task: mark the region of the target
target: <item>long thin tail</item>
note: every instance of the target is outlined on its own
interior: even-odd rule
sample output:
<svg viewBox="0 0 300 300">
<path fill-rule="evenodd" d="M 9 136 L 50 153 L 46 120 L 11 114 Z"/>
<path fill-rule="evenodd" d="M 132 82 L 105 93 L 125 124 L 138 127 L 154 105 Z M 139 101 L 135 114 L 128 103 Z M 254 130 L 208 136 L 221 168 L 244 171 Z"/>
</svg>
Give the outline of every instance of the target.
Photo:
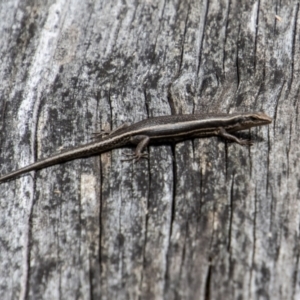
<svg viewBox="0 0 300 300">
<path fill-rule="evenodd" d="M 76 148 L 67 150 L 45 159 L 43 159 L 34 163 L 12 172 L 4 176 L 0 177 L 0 182 L 4 182 L 28 172 L 35 170 L 39 170 L 48 167 L 65 162 L 80 158 L 88 157 L 94 155 L 107 151 L 113 148 L 113 144 L 109 143 L 105 144 L 105 141 L 102 141 L 98 143 L 92 143 Z"/>
</svg>

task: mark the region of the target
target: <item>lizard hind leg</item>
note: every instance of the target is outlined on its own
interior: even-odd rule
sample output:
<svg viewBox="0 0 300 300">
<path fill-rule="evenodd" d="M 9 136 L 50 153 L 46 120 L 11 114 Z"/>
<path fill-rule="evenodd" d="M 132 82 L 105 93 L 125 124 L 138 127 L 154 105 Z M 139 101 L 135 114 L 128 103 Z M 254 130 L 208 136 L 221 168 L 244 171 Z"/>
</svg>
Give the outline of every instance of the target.
<svg viewBox="0 0 300 300">
<path fill-rule="evenodd" d="M 104 137 L 111 136 L 111 135 L 116 133 L 122 129 L 126 128 L 131 125 L 129 123 L 125 123 L 121 125 L 113 130 L 101 129 L 101 131 L 99 132 L 95 132 L 91 134 L 93 135 L 92 138 L 93 140 L 98 139 L 102 139 Z"/>
<path fill-rule="evenodd" d="M 134 162 L 136 162 L 140 160 L 142 158 L 149 159 L 148 154 L 149 153 L 141 153 L 141 154 L 137 156 L 135 152 L 133 153 L 129 153 L 123 152 L 123 156 L 124 155 L 129 158 L 126 158 L 121 160 L 122 162 L 125 161 L 129 161 L 134 160 Z"/>
<path fill-rule="evenodd" d="M 142 135 L 138 135 L 131 137 L 130 142 L 133 144 L 137 144 L 137 146 L 134 153 L 128 154 L 128 153 L 124 155 L 131 157 L 127 159 L 125 159 L 122 161 L 135 160 L 135 162 L 142 158 L 148 158 L 148 154 L 143 152 L 143 151 L 147 146 L 149 143 L 150 139 L 148 136 Z"/>
</svg>

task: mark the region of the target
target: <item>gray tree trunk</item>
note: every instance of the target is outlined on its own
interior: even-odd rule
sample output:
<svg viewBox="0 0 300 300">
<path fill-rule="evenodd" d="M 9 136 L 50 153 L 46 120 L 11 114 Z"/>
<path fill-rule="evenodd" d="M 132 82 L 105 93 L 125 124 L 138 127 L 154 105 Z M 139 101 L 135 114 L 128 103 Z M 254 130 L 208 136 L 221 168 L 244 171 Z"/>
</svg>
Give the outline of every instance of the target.
<svg viewBox="0 0 300 300">
<path fill-rule="evenodd" d="M 254 140 L 253 147 L 242 147 L 216 137 L 190 140 L 173 145 L 148 146 L 149 159 L 135 163 L 122 161 L 125 149 L 114 150 L 100 155 L 47 168 L 0 185 L 0 299 L 300 299 L 299 253 L 300 199 L 299 89 L 300 51 L 299 1 L 274 1 L 128 0 L 81 1 L 77 0 L 0 0 L 0 116 L 1 136 L 0 173 L 4 174 L 56 153 L 62 148 L 68 148 L 89 142 L 93 133 L 105 129 L 113 129 L 122 124 L 160 115 L 201 112 L 240 112 L 263 111 L 275 119 L 271 125 L 257 128 L 239 135 Z"/>
</svg>

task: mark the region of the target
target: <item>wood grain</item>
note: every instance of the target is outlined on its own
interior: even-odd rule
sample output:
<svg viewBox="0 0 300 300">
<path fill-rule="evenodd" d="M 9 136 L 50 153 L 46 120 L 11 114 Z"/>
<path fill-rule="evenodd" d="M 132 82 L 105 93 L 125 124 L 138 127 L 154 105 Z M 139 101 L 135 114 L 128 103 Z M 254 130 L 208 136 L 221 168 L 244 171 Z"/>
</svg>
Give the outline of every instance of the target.
<svg viewBox="0 0 300 300">
<path fill-rule="evenodd" d="M 136 122 L 148 117 L 178 113 L 263 111 L 274 118 L 274 123 L 240 134 L 255 140 L 251 148 L 225 142 L 217 137 L 191 140 L 168 146 L 149 146 L 149 159 L 134 163 L 122 161 L 123 153 L 132 149 L 119 149 L 90 158 L 77 160 L 45 169 L 0 185 L 0 299 L 257 299 L 300 299 L 299 260 L 300 197 L 299 88 L 300 54 L 299 39 L 299 3 L 295 1 L 274 2 L 270 1 L 131 1 L 65 1 L 10 1 L 0 2 L 0 118 L 0 173 L 4 174 L 66 148 L 89 142 L 94 132 L 117 127 L 125 122 Z"/>
</svg>

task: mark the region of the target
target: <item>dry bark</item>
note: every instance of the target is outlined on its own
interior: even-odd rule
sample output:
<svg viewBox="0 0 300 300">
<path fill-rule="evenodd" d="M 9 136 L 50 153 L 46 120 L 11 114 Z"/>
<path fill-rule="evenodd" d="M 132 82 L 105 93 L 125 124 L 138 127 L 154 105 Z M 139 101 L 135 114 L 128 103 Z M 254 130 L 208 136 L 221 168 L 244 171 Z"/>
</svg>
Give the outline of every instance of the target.
<svg viewBox="0 0 300 300">
<path fill-rule="evenodd" d="M 299 261 L 300 181 L 299 160 L 300 154 L 299 133 L 299 1 L 175 1 L 146 0 L 86 1 L 67 0 L 46 1 L 2 0 L 0 4 L 0 57 L 1 175 L 56 153 L 62 147 L 67 148 L 89 142 L 93 132 L 154 116 L 179 113 L 210 112 L 264 111 L 275 119 L 269 127 L 256 128 L 242 135 L 255 140 L 253 147 L 242 147 L 215 137 L 190 140 L 173 145 L 149 146 L 149 159 L 136 163 L 122 162 L 123 149 L 114 150 L 95 157 L 80 159 L 32 173 L 0 186 L 0 299 L 274 299 L 300 299 Z"/>
</svg>

